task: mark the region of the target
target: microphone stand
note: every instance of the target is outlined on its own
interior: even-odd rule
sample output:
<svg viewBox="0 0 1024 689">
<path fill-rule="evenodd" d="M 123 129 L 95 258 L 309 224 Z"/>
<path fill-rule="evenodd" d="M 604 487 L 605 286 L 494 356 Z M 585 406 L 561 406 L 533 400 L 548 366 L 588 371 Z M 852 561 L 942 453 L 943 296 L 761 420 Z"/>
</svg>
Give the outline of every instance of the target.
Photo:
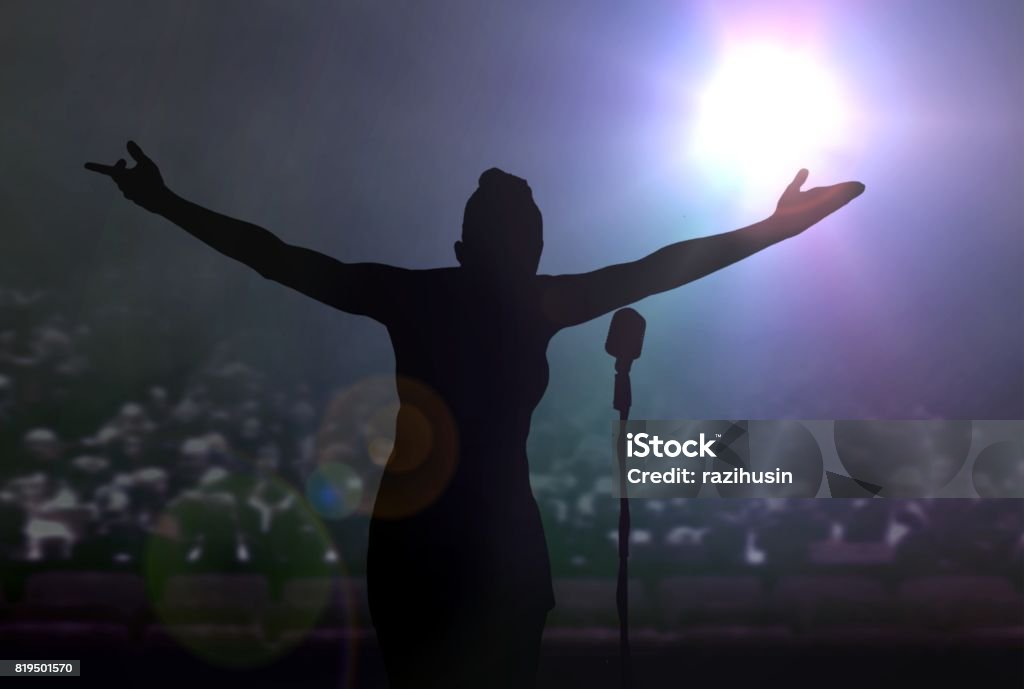
<svg viewBox="0 0 1024 689">
<path fill-rule="evenodd" d="M 625 431 L 631 405 L 631 386 L 629 374 L 633 362 L 625 358 L 617 358 L 615 366 L 616 370 L 614 391 L 613 408 L 619 412 L 620 427 L 617 446 L 620 496 L 618 531 L 618 574 L 616 592 L 616 601 L 619 620 L 621 688 L 628 689 L 632 686 L 632 674 L 628 618 L 628 573 L 629 541 L 631 521 L 625 470 L 626 444 Z"/>
<path fill-rule="evenodd" d="M 618 532 L 618 571 L 616 597 L 620 634 L 621 688 L 628 689 L 632 686 L 632 673 L 628 619 L 628 568 L 630 524 L 630 514 L 625 467 L 626 451 L 626 437 L 625 430 L 631 404 L 631 387 L 629 375 L 632 363 L 641 354 L 646 322 L 641 315 L 631 308 L 622 308 L 613 315 L 605 345 L 605 351 L 614 357 L 616 370 L 613 401 L 613 408 L 619 412 L 619 434 L 617 446 L 619 477 L 620 505 Z"/>
</svg>

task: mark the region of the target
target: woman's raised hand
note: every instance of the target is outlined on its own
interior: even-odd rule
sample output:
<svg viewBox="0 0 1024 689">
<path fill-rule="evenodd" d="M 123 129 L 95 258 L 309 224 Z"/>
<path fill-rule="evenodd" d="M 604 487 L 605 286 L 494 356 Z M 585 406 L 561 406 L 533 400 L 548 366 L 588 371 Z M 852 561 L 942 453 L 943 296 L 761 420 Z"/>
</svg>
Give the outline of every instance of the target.
<svg viewBox="0 0 1024 689">
<path fill-rule="evenodd" d="M 108 176 L 115 182 L 126 198 L 148 210 L 156 212 L 168 192 L 158 168 L 134 141 L 127 141 L 127 150 L 136 163 L 134 167 L 128 168 L 125 159 L 120 159 L 113 165 L 90 162 L 85 163 L 85 169 Z"/>
<path fill-rule="evenodd" d="M 815 187 L 802 192 L 800 187 L 806 182 L 809 172 L 805 169 L 801 169 L 779 199 L 773 218 L 794 234 L 801 232 L 828 216 L 864 192 L 866 186 L 859 182 L 846 182 L 824 187 Z"/>
</svg>

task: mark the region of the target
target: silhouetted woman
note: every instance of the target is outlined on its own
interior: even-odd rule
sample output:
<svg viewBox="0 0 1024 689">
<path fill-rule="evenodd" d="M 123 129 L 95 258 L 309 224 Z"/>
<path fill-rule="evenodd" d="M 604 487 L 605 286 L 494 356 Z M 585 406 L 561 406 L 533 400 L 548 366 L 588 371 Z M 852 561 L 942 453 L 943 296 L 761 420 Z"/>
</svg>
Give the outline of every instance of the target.
<svg viewBox="0 0 1024 689">
<path fill-rule="evenodd" d="M 536 274 L 542 250 L 542 218 L 526 181 L 493 168 L 484 172 L 465 209 L 461 240 L 454 247 L 459 267 L 415 271 L 372 263 L 345 263 L 311 250 L 289 245 L 263 228 L 213 212 L 177 196 L 166 187 L 156 165 L 132 142 L 127 145 L 136 166 L 87 163 L 86 168 L 111 177 L 130 201 L 161 215 L 220 252 L 255 269 L 260 274 L 343 311 L 371 317 L 387 327 L 394 348 L 399 406 L 395 445 L 377 495 L 371 524 L 367 579 L 372 615 L 392 687 L 532 687 L 546 612 L 554 605 L 548 557 L 540 516 L 529 485 L 526 446 L 531 417 L 548 384 L 547 345 L 554 334 L 641 299 L 691 282 L 804 230 L 861 194 L 864 185 L 854 182 L 800 191 L 808 172 L 802 169 L 782 195 L 775 213 L 766 220 L 732 232 L 672 244 L 642 259 L 581 274 L 552 276 Z"/>
</svg>

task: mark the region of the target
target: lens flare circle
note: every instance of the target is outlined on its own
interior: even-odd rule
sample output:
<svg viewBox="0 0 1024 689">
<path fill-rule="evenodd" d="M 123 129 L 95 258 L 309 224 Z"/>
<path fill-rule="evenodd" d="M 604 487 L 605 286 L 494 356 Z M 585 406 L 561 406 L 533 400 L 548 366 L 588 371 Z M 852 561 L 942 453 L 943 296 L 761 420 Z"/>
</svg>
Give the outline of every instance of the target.
<svg viewBox="0 0 1024 689">
<path fill-rule="evenodd" d="M 394 518 L 412 515 L 426 508 L 439 498 L 454 475 L 459 453 L 458 434 L 454 418 L 443 397 L 424 382 L 404 376 L 373 376 L 357 382 L 336 395 L 328 406 L 316 440 L 318 465 L 338 461 L 351 469 L 355 474 L 340 477 L 337 469 L 332 470 L 335 478 L 342 477 L 341 487 L 356 487 L 353 476 L 362 477 L 361 500 L 357 512 L 372 512 L 379 517 Z M 318 508 L 329 511 L 343 504 L 330 486 L 339 484 L 327 477 L 326 485 L 321 470 L 314 467 L 307 496 L 320 501 Z M 341 510 L 347 515 L 352 509 L 354 492 Z"/>
<path fill-rule="evenodd" d="M 362 503 L 365 486 L 363 478 L 351 467 L 340 462 L 328 461 L 320 464 L 307 479 L 306 490 L 307 501 L 316 513 L 323 518 L 335 520 L 343 518 L 356 512 Z"/>
<path fill-rule="evenodd" d="M 273 530 L 257 538 L 248 538 L 247 561 L 239 560 L 238 500 L 224 500 L 226 493 L 244 495 L 253 488 L 253 477 L 229 474 L 213 490 L 193 491 L 171 503 L 154 523 L 143 548 L 141 568 L 154 617 L 160 623 L 148 632 L 145 643 L 155 649 L 181 648 L 212 667 L 243 670 L 273 667 L 312 635 L 320 618 L 330 610 L 341 613 L 338 620 L 346 631 L 347 641 L 338 644 L 338 687 L 355 687 L 358 631 L 367 621 L 359 619 L 357 582 L 349 576 L 342 554 L 316 512 L 285 480 L 269 478 L 278 494 L 294 496 L 287 514 L 277 515 L 288 526 L 276 537 Z M 259 575 L 302 590 L 300 596 L 290 596 L 290 606 L 275 606 L 275 624 L 287 618 L 286 631 L 272 639 L 247 627 L 226 626 L 221 634 L 210 622 L 229 609 L 240 615 L 221 595 L 231 576 Z M 332 464 L 325 470 L 324 479 L 327 484 L 345 486 L 352 475 Z M 325 563 L 322 555 L 330 549 L 338 555 L 334 563 Z M 199 561 L 190 562 L 189 552 L 201 551 Z M 227 541 L 227 547 L 212 547 L 219 541 Z"/>
</svg>

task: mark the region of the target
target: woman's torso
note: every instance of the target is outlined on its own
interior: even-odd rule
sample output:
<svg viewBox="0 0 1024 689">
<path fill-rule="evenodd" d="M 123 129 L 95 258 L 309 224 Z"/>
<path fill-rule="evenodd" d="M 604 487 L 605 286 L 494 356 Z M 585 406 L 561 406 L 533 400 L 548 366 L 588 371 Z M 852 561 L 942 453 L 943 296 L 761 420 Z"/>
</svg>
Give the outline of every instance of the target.
<svg viewBox="0 0 1024 689">
<path fill-rule="evenodd" d="M 553 333 L 542 316 L 536 275 L 513 288 L 501 289 L 467 279 L 459 268 L 419 272 L 405 302 L 387 325 L 394 349 L 400 406 L 394 447 L 378 491 L 371 531 L 371 572 L 387 581 L 383 568 L 415 567 L 427 583 L 436 578 L 462 583 L 486 576 L 497 590 L 506 584 L 520 591 L 534 589 L 545 602 L 550 598 L 550 577 L 542 524 L 530 490 L 526 446 L 532 414 L 548 385 L 547 345 Z"/>
</svg>

